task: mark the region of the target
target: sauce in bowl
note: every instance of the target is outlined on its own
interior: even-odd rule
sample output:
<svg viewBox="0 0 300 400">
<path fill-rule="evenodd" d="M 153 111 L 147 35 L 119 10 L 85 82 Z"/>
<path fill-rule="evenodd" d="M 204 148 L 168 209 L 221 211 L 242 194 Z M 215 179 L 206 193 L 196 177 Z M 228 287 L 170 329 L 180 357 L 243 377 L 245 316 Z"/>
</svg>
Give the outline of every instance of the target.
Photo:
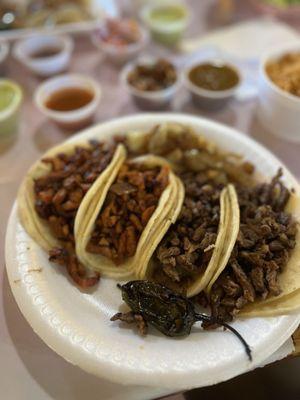
<svg viewBox="0 0 300 400">
<path fill-rule="evenodd" d="M 55 111 L 65 112 L 77 110 L 87 105 L 92 101 L 94 97 L 94 93 L 90 90 L 78 87 L 68 87 L 54 92 L 47 98 L 45 102 L 45 106 L 49 109 Z"/>
<path fill-rule="evenodd" d="M 181 39 L 188 23 L 188 10 L 187 6 L 178 1 L 173 1 L 172 3 L 166 4 L 151 4 L 151 2 L 142 9 L 141 16 L 145 24 L 149 28 L 154 39 L 168 46 L 173 46 Z"/>
<path fill-rule="evenodd" d="M 170 23 L 174 23 L 180 21 L 186 17 L 186 10 L 182 7 L 184 6 L 174 5 L 163 5 L 153 9 L 150 14 L 150 18 L 152 22 L 161 24 Z"/>
<path fill-rule="evenodd" d="M 128 73 L 127 80 L 128 83 L 137 90 L 147 92 L 158 91 L 166 89 L 171 86 L 174 85 L 177 79 L 176 69 L 168 60 L 164 59 L 159 59 L 152 63 L 144 63 L 138 64 Z"/>
<path fill-rule="evenodd" d="M 14 88 L 9 84 L 5 83 L 1 83 L 0 88 L 0 112 L 1 112 L 7 109 L 12 103 L 13 102 L 16 95 L 16 92 Z"/>
<path fill-rule="evenodd" d="M 52 47 L 48 46 L 50 47 L 44 47 L 39 49 L 35 51 L 30 53 L 29 56 L 34 59 L 45 58 L 47 58 L 55 56 L 61 52 L 62 50 L 61 48 L 57 47 Z"/>
<path fill-rule="evenodd" d="M 188 76 L 190 81 L 195 85 L 203 89 L 211 91 L 223 91 L 231 89 L 238 85 L 240 79 L 238 74 L 235 69 L 228 65 L 224 64 L 203 63 L 195 66 L 191 69 Z"/>
<path fill-rule="evenodd" d="M 17 133 L 17 129 L 19 120 L 19 111 L 22 99 L 22 91 L 19 85 L 12 81 L 4 79 L 0 79 L 0 137 L 1 141 L 4 137 L 8 137 L 9 135 Z"/>
</svg>

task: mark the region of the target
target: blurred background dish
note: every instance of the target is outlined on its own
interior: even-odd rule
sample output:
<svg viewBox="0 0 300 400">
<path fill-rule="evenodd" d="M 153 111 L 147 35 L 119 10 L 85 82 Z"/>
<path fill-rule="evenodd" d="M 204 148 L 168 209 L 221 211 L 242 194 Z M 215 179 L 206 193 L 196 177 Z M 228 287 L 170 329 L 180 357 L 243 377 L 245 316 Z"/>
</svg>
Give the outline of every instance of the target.
<svg viewBox="0 0 300 400">
<path fill-rule="evenodd" d="M 149 40 L 148 32 L 136 21 L 132 19 L 107 19 L 103 25 L 92 34 L 92 40 L 96 47 L 98 47 L 105 55 L 109 60 L 117 64 L 122 64 L 136 57 L 146 46 Z"/>
<path fill-rule="evenodd" d="M 4 79 L 0 79 L 0 140 L 6 137 L 16 134 L 18 129 L 19 119 L 19 112 L 22 99 L 22 91 L 19 85 L 12 81 Z"/>
<path fill-rule="evenodd" d="M 286 19 L 292 19 L 294 20 L 300 17 L 300 0 L 251 0 L 251 1 L 255 8 L 259 11 L 279 17 L 282 17 Z"/>
<path fill-rule="evenodd" d="M 9 44 L 4 41 L 0 41 L 0 77 L 3 74 L 4 70 L 4 63 L 7 58 L 7 57 L 9 53 Z"/>
<path fill-rule="evenodd" d="M 163 59 L 146 58 L 142 58 L 124 66 L 121 75 L 121 82 L 128 92 L 137 106 L 144 110 L 165 110 L 170 104 L 172 99 L 176 93 L 180 83 L 180 78 L 175 66 L 167 60 Z"/>
<path fill-rule="evenodd" d="M 74 74 L 66 74 L 51 78 L 42 83 L 36 90 L 34 98 L 37 108 L 47 117 L 65 129 L 72 130 L 76 130 L 88 125 L 91 123 L 100 101 L 101 95 L 100 85 L 93 79 L 84 75 Z"/>
<path fill-rule="evenodd" d="M 295 96 L 300 97 L 300 50 L 297 49 L 296 51 L 292 51 L 284 54 L 277 59 L 267 62 L 265 69 L 268 76 L 276 86 L 285 91 Z"/>
<path fill-rule="evenodd" d="M 146 26 L 148 27 L 151 32 L 153 39 L 166 45 L 172 46 L 178 43 L 181 39 L 187 27 L 188 21 L 188 11 L 187 6 L 180 2 L 163 2 L 160 4 L 155 3 L 146 5 L 141 11 L 141 17 Z"/>
<path fill-rule="evenodd" d="M 233 99 L 242 81 L 241 75 L 236 67 L 222 60 L 215 59 L 200 62 L 196 62 L 186 67 L 183 73 L 183 79 L 184 85 L 191 95 L 193 103 L 198 107 L 205 110 L 214 111 L 218 110 L 226 106 L 229 101 Z"/>
<path fill-rule="evenodd" d="M 276 48 L 267 52 L 261 61 L 259 75 L 259 96 L 258 117 L 266 130 L 286 140 L 296 141 L 300 142 L 300 96 L 291 93 L 281 87 L 290 88 L 290 83 L 286 76 L 286 72 L 282 71 L 281 79 L 276 84 L 269 75 L 271 63 L 282 61 L 282 57 L 292 54 L 300 56 L 300 42 L 298 41 L 295 43 L 290 43 Z M 300 65 L 294 63 L 294 57 L 288 57 L 284 59 L 291 64 L 287 72 L 288 78 L 295 80 L 292 84 L 297 85 L 300 94 Z M 282 63 L 276 66 L 280 69 Z M 297 75 L 292 76 L 294 70 Z"/>
<path fill-rule="evenodd" d="M 41 27 L 48 25 L 53 25 L 63 23 L 74 23 L 83 21 L 94 18 L 91 12 L 91 0 L 75 0 L 71 1 L 51 0 L 30 0 L 26 2 L 15 2 L 4 0 L 0 6 L 1 30 Z"/>
<path fill-rule="evenodd" d="M 45 77 L 65 71 L 68 67 L 74 46 L 74 43 L 72 38 L 68 36 L 44 35 L 36 35 L 20 41 L 16 43 L 13 49 L 13 53 L 16 59 L 28 68 L 32 72 L 40 76 Z"/>
<path fill-rule="evenodd" d="M 10 40 L 20 39 L 35 32 L 70 33 L 74 33 L 79 34 L 96 28 L 105 17 L 117 17 L 118 13 L 118 9 L 114 0 L 27 0 L 23 1 L 7 0 L 0 0 L 0 35 Z"/>
</svg>

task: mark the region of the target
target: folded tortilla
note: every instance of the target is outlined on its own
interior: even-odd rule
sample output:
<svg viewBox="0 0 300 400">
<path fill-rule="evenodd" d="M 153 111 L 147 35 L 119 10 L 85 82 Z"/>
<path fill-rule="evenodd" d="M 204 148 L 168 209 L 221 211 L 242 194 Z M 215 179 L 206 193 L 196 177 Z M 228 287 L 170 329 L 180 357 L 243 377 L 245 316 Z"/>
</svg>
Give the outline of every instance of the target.
<svg viewBox="0 0 300 400">
<path fill-rule="evenodd" d="M 204 273 L 199 276 L 195 281 L 187 290 L 187 296 L 190 297 L 194 296 L 204 290 L 209 291 L 213 282 L 216 277 L 226 266 L 237 238 L 239 230 L 240 218 L 237 195 L 233 185 L 230 184 L 222 190 L 220 197 L 220 219 L 217 237 L 212 255 L 208 265 Z"/>
<path fill-rule="evenodd" d="M 45 163 L 40 159 L 32 166 L 26 175 L 22 183 L 17 196 L 19 218 L 23 226 L 29 235 L 47 252 L 54 247 L 63 246 L 63 242 L 60 242 L 52 233 L 47 221 L 39 217 L 35 209 L 35 204 L 34 181 L 42 176 L 47 175 L 51 170 L 51 166 Z M 126 151 L 124 146 L 119 144 L 111 161 L 104 171 L 98 177 L 83 198 L 81 203 L 77 211 L 74 230 L 80 226 L 84 216 L 88 215 L 93 207 L 94 197 L 103 182 L 109 180 L 111 173 L 126 159 Z M 43 155 L 43 158 L 48 158 L 55 157 L 58 153 L 71 154 L 74 152 L 75 147 L 89 147 L 88 142 L 80 143 L 67 143 L 53 148 Z"/>
</svg>

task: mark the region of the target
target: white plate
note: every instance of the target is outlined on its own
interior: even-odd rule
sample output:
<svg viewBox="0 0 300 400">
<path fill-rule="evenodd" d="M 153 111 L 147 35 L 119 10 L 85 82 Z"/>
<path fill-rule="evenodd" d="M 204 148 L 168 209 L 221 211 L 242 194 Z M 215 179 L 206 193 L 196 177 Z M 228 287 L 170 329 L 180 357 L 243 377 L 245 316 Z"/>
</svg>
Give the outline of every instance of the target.
<svg viewBox="0 0 300 400">
<path fill-rule="evenodd" d="M 67 24 L 57 25 L 53 27 L 41 27 L 32 29 L 28 28 L 15 29 L 4 31 L 0 31 L 0 39 L 12 40 L 23 39 L 24 37 L 42 33 L 49 34 L 61 34 L 74 33 L 78 34 L 91 31 L 99 26 L 99 24 L 105 16 L 117 17 L 119 13 L 114 0 L 91 0 L 90 11 L 92 16 L 95 16 L 95 19 L 75 23 L 71 23 Z"/>
<path fill-rule="evenodd" d="M 206 332 L 195 326 L 190 336 L 183 339 L 172 339 L 164 337 L 152 330 L 146 338 L 141 338 L 129 328 L 120 328 L 118 323 L 109 322 L 109 318 L 117 311 L 122 303 L 120 293 L 114 280 L 102 279 L 98 287 L 90 293 L 81 292 L 70 282 L 63 269 L 49 264 L 47 256 L 31 239 L 25 232 L 19 222 L 15 205 L 10 216 L 6 239 L 6 263 L 9 280 L 13 293 L 21 311 L 36 333 L 55 351 L 67 360 L 89 372 L 116 382 L 170 388 L 177 390 L 210 385 L 233 377 L 259 365 L 288 339 L 300 322 L 300 315 L 294 315 L 260 319 L 238 320 L 233 324 L 241 333 L 253 349 L 253 363 L 249 362 L 239 341 L 229 332 L 220 331 Z M 249 160 L 254 162 L 260 172 L 270 178 L 282 164 L 269 152 L 260 145 L 231 128 L 200 118 L 178 114 L 162 114 L 145 114 L 117 119 L 91 128 L 73 137 L 70 141 L 81 140 L 95 137 L 100 138 L 133 129 L 147 129 L 152 126 L 165 121 L 179 122 L 190 125 L 225 149 L 245 154 Z M 288 186 L 296 186 L 297 182 L 288 170 L 284 167 L 285 179 Z M 41 272 L 33 271 L 41 267 Z"/>
</svg>

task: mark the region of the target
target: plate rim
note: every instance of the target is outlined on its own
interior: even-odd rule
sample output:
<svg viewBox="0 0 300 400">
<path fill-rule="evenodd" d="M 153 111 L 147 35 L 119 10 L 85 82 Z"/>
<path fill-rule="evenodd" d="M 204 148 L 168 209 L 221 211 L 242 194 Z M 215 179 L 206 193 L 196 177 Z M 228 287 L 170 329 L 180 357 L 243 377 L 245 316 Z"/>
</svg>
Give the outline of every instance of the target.
<svg viewBox="0 0 300 400">
<path fill-rule="evenodd" d="M 17 261 L 14 256 L 9 250 L 11 240 L 15 239 L 16 233 L 15 228 L 17 221 L 16 202 L 13 207 L 9 218 L 5 241 L 5 252 L 6 268 L 12 292 L 20 310 L 37 335 L 54 351 L 71 363 L 80 367 L 90 373 L 117 383 L 122 379 L 122 367 L 118 366 L 111 360 L 106 359 L 101 361 L 97 359 L 98 368 L 96 370 L 92 367 L 90 353 L 85 355 L 81 352 L 85 359 L 80 361 L 76 354 L 79 349 L 74 352 L 74 344 L 67 342 L 63 336 L 59 335 L 55 332 L 45 338 L 45 331 L 49 330 L 49 326 L 39 313 L 28 300 L 28 294 L 25 287 L 14 285 L 12 280 L 14 280 L 13 271 L 16 266 Z M 283 167 L 288 178 L 297 185 L 297 180 L 285 165 L 272 153 L 263 146 L 251 138 L 244 135 L 238 130 L 208 119 L 179 113 L 146 113 L 141 114 L 115 118 L 106 122 L 97 124 L 76 134 L 67 140 L 69 142 L 80 140 L 84 137 L 93 135 L 93 133 L 104 127 L 118 125 L 135 122 L 142 122 L 146 119 L 145 125 L 159 122 L 156 120 L 166 121 L 181 122 L 187 124 L 205 125 L 209 128 L 226 131 L 235 137 L 240 139 L 244 142 L 256 147 L 270 159 L 275 161 Z M 217 382 L 227 380 L 255 368 L 278 349 L 291 335 L 300 323 L 300 313 L 287 316 L 279 317 L 284 321 L 281 323 L 286 325 L 285 333 L 271 343 L 268 350 L 262 359 L 256 354 L 254 363 L 244 363 L 242 369 L 238 363 L 238 368 L 231 364 L 229 368 L 223 368 L 222 372 L 218 376 Z M 170 387 L 170 379 L 158 379 L 157 373 L 152 375 L 150 370 L 147 375 L 140 372 L 130 377 L 125 373 L 126 383 L 153 386 Z M 193 387 L 200 387 L 197 383 L 187 384 L 176 382 L 176 376 L 174 373 L 174 384 L 172 388 L 181 390 Z M 212 377 L 208 379 L 201 386 L 205 386 L 216 383 L 216 379 Z M 38 319 L 31 316 L 38 313 Z M 116 371 L 117 377 L 113 376 Z M 180 372 L 177 377 L 182 376 Z"/>
</svg>

